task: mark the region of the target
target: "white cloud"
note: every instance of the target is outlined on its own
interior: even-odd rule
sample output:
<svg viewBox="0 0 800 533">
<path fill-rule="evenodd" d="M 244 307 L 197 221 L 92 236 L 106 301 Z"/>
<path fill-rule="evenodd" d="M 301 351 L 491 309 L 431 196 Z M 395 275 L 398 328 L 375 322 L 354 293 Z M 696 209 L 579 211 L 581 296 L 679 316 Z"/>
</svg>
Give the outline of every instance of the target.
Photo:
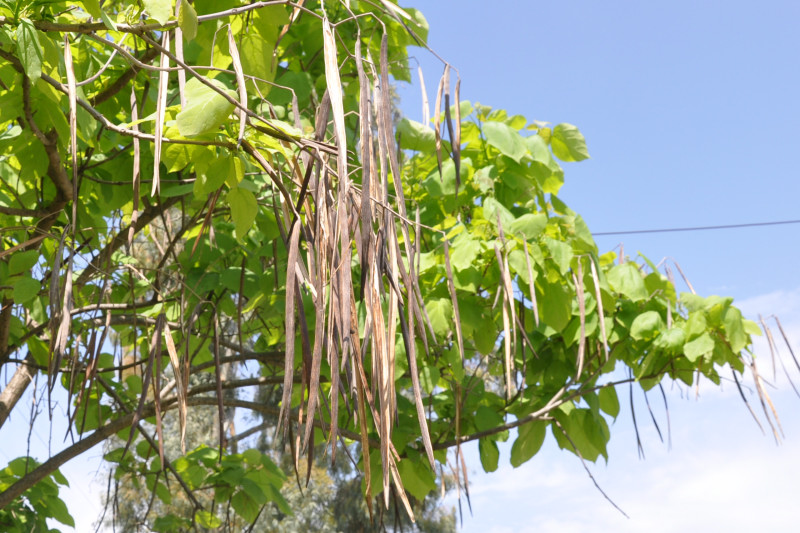
<svg viewBox="0 0 800 533">
<path fill-rule="evenodd" d="M 773 292 L 734 302 L 742 311 L 745 315 L 753 318 L 761 314 L 765 316 L 773 315 L 800 318 L 800 287 L 792 289 L 773 291 Z"/>
</svg>

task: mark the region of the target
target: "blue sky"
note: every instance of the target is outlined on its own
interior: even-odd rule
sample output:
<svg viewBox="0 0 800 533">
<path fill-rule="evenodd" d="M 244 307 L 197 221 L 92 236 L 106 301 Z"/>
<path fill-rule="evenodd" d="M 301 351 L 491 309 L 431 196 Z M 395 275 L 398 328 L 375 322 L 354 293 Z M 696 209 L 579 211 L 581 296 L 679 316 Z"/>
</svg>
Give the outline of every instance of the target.
<svg viewBox="0 0 800 533">
<path fill-rule="evenodd" d="M 798 153 L 800 102 L 796 95 L 800 74 L 800 36 L 796 31 L 800 2 L 767 2 L 756 8 L 748 2 L 590 2 L 447 2 L 423 1 L 416 3 L 430 21 L 430 45 L 462 73 L 462 97 L 537 120 L 575 123 L 586 136 L 592 160 L 565 166 L 567 180 L 561 195 L 598 232 L 621 230 L 738 223 L 800 218 L 796 203 L 800 188 L 793 156 Z M 656 259 L 669 253 L 691 272 L 690 280 L 708 292 L 735 290 L 743 298 L 794 284 L 797 250 L 794 245 L 798 225 L 763 229 L 598 238 L 599 247 L 608 250 L 624 240 L 626 250 L 639 250 Z M 436 59 L 422 52 L 416 54 L 427 77 L 429 95 L 433 95 L 441 68 Z M 420 93 L 415 86 L 401 92 L 405 111 L 420 120 Z"/>
<path fill-rule="evenodd" d="M 800 32 L 800 2 L 634 2 L 573 0 L 569 2 L 512 2 L 506 1 L 416 2 L 430 23 L 429 45 L 460 71 L 462 97 L 537 120 L 574 123 L 584 132 L 592 160 L 565 165 L 566 183 L 560 195 L 597 232 L 715 225 L 800 219 L 798 173 L 794 155 L 800 153 L 800 99 Z M 508 447 L 497 473 L 482 474 L 476 451 L 471 449 L 473 517 L 465 509 L 464 532 L 575 531 L 791 531 L 796 520 L 792 498 L 800 488 L 800 422 L 796 395 L 779 375 L 773 395 L 787 438 L 779 448 L 757 429 L 731 383 L 718 390 L 704 383 L 697 400 L 693 391 L 667 386 L 673 434 L 671 450 L 661 444 L 638 398 L 647 459 L 639 461 L 629 410 L 625 405 L 613 428 L 609 463 L 591 466 L 602 488 L 632 517 L 627 520 L 600 496 L 576 459 L 548 441 L 540 454 L 517 470 L 508 465 Z M 733 296 L 751 318 L 778 313 L 797 353 L 800 346 L 800 280 L 797 275 L 799 224 L 714 231 L 596 237 L 602 252 L 624 243 L 625 254 L 635 257 L 639 250 L 656 262 L 667 255 L 677 261 L 699 293 Z M 433 96 L 442 67 L 431 55 L 416 53 L 426 77 L 428 94 Z M 418 84 L 401 89 L 404 110 L 412 119 L 422 119 Z M 762 371 L 772 380 L 767 347 L 758 343 Z M 656 407 L 663 428 L 664 412 Z"/>
</svg>

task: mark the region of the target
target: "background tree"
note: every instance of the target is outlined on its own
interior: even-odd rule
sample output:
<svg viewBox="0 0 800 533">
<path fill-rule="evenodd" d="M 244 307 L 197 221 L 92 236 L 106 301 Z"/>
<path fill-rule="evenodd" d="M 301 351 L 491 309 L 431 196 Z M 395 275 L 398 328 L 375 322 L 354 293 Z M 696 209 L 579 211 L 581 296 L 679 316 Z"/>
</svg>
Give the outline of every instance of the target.
<svg viewBox="0 0 800 533">
<path fill-rule="evenodd" d="M 268 454 L 258 449 L 231 450 L 231 408 L 276 417 L 281 436 L 299 458 L 325 443 L 332 460 L 345 461 L 336 443 L 358 443 L 369 515 L 374 495 L 414 517 L 448 464 L 458 486 L 466 485 L 462 443 L 478 439 L 483 469 L 497 469 L 498 442 L 519 428 L 510 456 L 515 467 L 535 455 L 549 430 L 559 445 L 587 461 L 606 455 L 610 419 L 619 413 L 618 384 L 657 388 L 666 377 L 692 384 L 702 375 L 719 384 L 720 372 L 751 372 L 769 422 L 768 400 L 749 349 L 757 329 L 726 298 L 677 293 L 670 270 L 599 252 L 584 221 L 557 196 L 565 175 L 560 165 L 589 157 L 583 137 L 574 125 L 548 125 L 459 100 L 460 79 L 446 62 L 434 104 L 433 127 L 404 119 L 393 128 L 390 80 L 409 80 L 407 46 L 425 46 L 428 26 L 420 13 L 388 2 L 110 1 L 0 3 L 0 158 L 1 279 L 0 363 L 19 365 L 0 395 L 0 426 L 36 372 L 69 391 L 76 442 L 40 465 L 25 457 L 12 462 L 0 478 L 0 524 L 28 531 L 28 520 L 72 520 L 57 495 L 58 466 L 117 434 L 124 444 L 107 452 L 119 475 L 138 475 L 165 505 L 177 490 L 192 504 L 192 513 L 167 514 L 149 526 L 162 531 L 199 527 L 241 527 L 267 512 L 291 513 L 281 489 L 285 476 Z M 199 406 L 215 407 L 216 447 L 186 441 L 187 413 Z M 163 415 L 177 410 L 180 454 L 165 449 Z M 257 401 L 247 390 L 280 383 L 279 402 Z M 149 238 L 155 256 L 137 257 L 136 241 Z M 201 373 L 210 373 L 210 383 L 192 382 Z M 246 363 L 236 375 L 225 368 Z"/>
</svg>

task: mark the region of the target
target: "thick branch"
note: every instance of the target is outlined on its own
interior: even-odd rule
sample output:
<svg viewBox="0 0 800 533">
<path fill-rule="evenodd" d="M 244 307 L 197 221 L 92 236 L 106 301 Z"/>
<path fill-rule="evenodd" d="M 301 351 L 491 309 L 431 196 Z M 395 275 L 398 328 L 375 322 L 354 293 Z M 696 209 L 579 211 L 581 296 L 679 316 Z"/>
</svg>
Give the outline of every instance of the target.
<svg viewBox="0 0 800 533">
<path fill-rule="evenodd" d="M 10 207 L 4 206 L 0 206 L 0 214 L 21 217 L 32 217 L 36 218 L 45 216 L 49 214 L 46 210 L 19 208 Z"/>
<path fill-rule="evenodd" d="M 221 383 L 221 387 L 226 390 L 231 389 L 237 389 L 250 386 L 269 385 L 283 384 L 283 377 L 265 377 L 260 377 L 250 378 L 235 380 L 226 380 Z M 193 387 L 188 393 L 189 396 L 206 392 L 213 392 L 216 388 L 216 383 L 205 383 Z M 298 375 L 293 382 L 300 383 L 301 381 Z M 196 373 L 194 368 L 192 373 Z"/>
<path fill-rule="evenodd" d="M 16 370 L 10 381 L 0 395 L 0 427 L 2 427 L 29 384 L 33 379 L 35 371 L 34 367 L 28 364 L 19 364 Z M 27 363 L 35 363 L 30 352 L 24 360 Z"/>
<path fill-rule="evenodd" d="M 8 346 L 10 331 L 10 325 L 12 314 L 13 299 L 9 298 L 3 298 L 0 302 L 1 307 L 0 312 L 0 364 L 5 363 L 9 355 Z"/>
<path fill-rule="evenodd" d="M 97 445 L 116 433 L 130 426 L 133 419 L 133 413 L 116 419 L 106 425 L 99 428 L 89 436 L 81 440 L 57 454 L 44 463 L 21 478 L 6 490 L 0 493 L 0 509 L 4 508 L 27 490 L 62 466 L 67 462 Z M 152 416 L 154 409 L 151 405 L 145 408 L 145 416 Z"/>
</svg>

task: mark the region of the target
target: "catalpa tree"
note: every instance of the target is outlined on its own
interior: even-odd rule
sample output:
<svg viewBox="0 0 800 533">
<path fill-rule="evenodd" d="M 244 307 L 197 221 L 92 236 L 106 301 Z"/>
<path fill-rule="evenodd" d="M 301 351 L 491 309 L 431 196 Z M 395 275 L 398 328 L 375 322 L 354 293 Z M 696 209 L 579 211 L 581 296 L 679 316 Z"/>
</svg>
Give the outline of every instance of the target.
<svg viewBox="0 0 800 533">
<path fill-rule="evenodd" d="M 420 123 L 393 116 L 392 83 L 411 80 L 407 47 L 426 49 L 428 26 L 422 14 L 392 1 L 86 0 L 0 1 L 0 363 L 11 377 L 0 392 L 0 426 L 39 375 L 44 395 L 65 389 L 71 438 L 52 457 L 17 457 L 0 473 L 0 523 L 5 531 L 28 531 L 52 518 L 68 525 L 74 521 L 58 495 L 60 465 L 107 441 L 105 458 L 118 474 L 143 483 L 166 505 L 176 493 L 193 503 L 193 514 L 157 516 L 147 527 L 159 531 L 241 526 L 254 521 L 268 504 L 291 513 L 279 491 L 286 478 L 267 453 L 234 448 L 232 411 L 253 411 L 277 421 L 277 438 L 299 458 L 326 441 L 331 460 L 353 460 L 361 471 L 367 502 L 397 500 L 413 518 L 415 504 L 436 489 L 445 467 L 464 485 L 463 443 L 478 440 L 482 467 L 491 472 L 498 467 L 498 442 L 514 437 L 510 461 L 517 467 L 536 455 L 549 431 L 561 447 L 589 462 L 606 455 L 610 420 L 619 414 L 618 386 L 632 384 L 647 391 L 670 379 L 686 383 L 751 372 L 762 404 L 768 401 L 749 348 L 759 329 L 725 298 L 677 292 L 670 270 L 599 252 L 584 221 L 557 196 L 565 175 L 560 164 L 589 157 L 583 136 L 570 124 L 549 125 L 460 100 L 457 72 L 444 62 L 431 116 Z M 185 439 L 187 414 L 198 406 L 216 406 L 219 445 L 211 449 Z M 163 418 L 173 411 L 178 417 L 182 453 L 172 457 L 164 452 Z M 253 388 L 278 385 L 280 393 L 275 402 L 254 401 Z"/>
</svg>

